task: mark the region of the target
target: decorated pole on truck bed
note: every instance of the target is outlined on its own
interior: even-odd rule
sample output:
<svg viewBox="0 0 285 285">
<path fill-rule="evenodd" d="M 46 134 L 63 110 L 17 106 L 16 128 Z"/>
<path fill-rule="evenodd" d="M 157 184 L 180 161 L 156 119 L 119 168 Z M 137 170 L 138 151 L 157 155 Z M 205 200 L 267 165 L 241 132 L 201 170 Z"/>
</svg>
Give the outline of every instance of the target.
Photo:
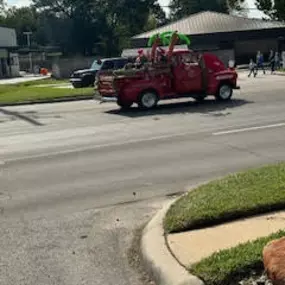
<svg viewBox="0 0 285 285">
<path fill-rule="evenodd" d="M 175 46 L 179 39 L 178 34 L 178 32 L 176 31 L 172 34 L 171 39 L 171 41 L 169 46 L 168 55 L 168 61 L 170 62 L 173 52 Z"/>
<path fill-rule="evenodd" d="M 150 37 L 150 45 L 152 45 L 151 54 L 151 61 L 152 63 L 155 59 L 156 52 L 157 48 L 160 44 L 161 43 L 161 39 L 159 34 L 154 35 L 151 39 Z"/>
<path fill-rule="evenodd" d="M 149 39 L 148 44 L 149 47 L 152 47 L 151 54 L 151 60 L 152 62 L 155 58 L 156 51 L 159 45 L 163 44 L 165 46 L 169 45 L 168 56 L 168 61 L 172 57 L 173 51 L 176 44 L 180 41 L 184 42 L 189 46 L 191 43 L 189 37 L 183 34 L 176 31 L 169 31 L 159 34 L 159 33 L 154 35 Z"/>
</svg>

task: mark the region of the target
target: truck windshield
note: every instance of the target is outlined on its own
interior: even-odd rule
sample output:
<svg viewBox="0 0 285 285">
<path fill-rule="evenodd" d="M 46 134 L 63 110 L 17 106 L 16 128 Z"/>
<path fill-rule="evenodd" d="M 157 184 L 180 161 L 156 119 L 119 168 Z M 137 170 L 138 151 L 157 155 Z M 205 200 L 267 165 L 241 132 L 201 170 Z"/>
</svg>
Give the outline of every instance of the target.
<svg viewBox="0 0 285 285">
<path fill-rule="evenodd" d="M 92 65 L 91 68 L 92 70 L 96 70 L 97 71 L 101 69 L 102 63 L 101 61 L 99 64 L 97 60 L 95 60 Z"/>
</svg>

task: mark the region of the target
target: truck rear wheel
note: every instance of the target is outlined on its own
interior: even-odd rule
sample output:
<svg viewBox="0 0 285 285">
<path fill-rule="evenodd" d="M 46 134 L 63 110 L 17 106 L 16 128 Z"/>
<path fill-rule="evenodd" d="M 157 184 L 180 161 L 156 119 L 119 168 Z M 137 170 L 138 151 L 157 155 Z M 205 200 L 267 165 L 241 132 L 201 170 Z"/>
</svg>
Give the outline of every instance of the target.
<svg viewBox="0 0 285 285">
<path fill-rule="evenodd" d="M 132 105 L 134 103 L 130 102 L 126 102 L 121 100 L 118 100 L 117 103 L 119 107 L 120 105 L 121 109 L 125 110 L 129 109 Z"/>
<path fill-rule="evenodd" d="M 158 97 L 156 93 L 157 92 L 151 91 L 147 91 L 143 93 L 139 96 L 138 104 L 141 109 L 150 109 L 155 108 L 158 102 Z"/>
<path fill-rule="evenodd" d="M 233 89 L 230 85 L 225 83 L 226 84 L 221 84 L 218 90 L 216 95 L 216 99 L 220 101 L 227 101 L 231 99 L 233 93 Z"/>
</svg>

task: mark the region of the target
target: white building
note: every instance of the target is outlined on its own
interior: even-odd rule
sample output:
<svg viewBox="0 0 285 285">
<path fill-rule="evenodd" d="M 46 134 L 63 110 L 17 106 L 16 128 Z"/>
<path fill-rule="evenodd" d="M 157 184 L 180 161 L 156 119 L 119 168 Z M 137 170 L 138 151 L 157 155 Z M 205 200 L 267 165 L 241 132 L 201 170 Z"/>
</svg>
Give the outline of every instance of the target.
<svg viewBox="0 0 285 285">
<path fill-rule="evenodd" d="M 19 76 L 20 69 L 19 64 L 18 54 L 16 53 L 17 47 L 17 39 L 15 30 L 13 29 L 8 28 L 0 27 L 0 78 L 11 77 L 15 77 Z"/>
</svg>

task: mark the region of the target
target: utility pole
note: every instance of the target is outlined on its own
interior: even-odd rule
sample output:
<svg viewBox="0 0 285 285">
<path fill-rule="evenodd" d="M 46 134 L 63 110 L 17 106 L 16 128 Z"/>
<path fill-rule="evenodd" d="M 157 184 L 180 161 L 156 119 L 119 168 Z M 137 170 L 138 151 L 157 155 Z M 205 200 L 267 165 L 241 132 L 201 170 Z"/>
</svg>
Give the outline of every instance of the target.
<svg viewBox="0 0 285 285">
<path fill-rule="evenodd" d="M 27 36 L 27 44 L 30 49 L 31 44 L 31 40 L 30 38 L 32 34 L 32 32 L 24 32 L 23 34 Z M 29 56 L 30 68 L 30 72 L 33 73 L 33 69 L 32 58 L 32 54 L 30 50 L 29 52 Z"/>
</svg>

